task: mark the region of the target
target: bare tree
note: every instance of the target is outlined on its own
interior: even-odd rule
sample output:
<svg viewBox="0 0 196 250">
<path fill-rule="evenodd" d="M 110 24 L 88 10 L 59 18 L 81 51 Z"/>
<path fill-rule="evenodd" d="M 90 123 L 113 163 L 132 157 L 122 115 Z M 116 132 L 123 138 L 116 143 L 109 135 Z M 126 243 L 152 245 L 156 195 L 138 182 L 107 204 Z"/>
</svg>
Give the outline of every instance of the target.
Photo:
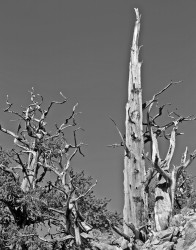
<svg viewBox="0 0 196 250">
<path fill-rule="evenodd" d="M 146 121 L 144 122 L 145 130 L 144 137 L 146 143 L 150 142 L 151 156 L 148 160 L 149 160 L 150 164 L 144 185 L 145 187 L 145 191 L 148 192 L 148 188 L 151 181 L 154 176 L 156 176 L 158 182 L 155 189 L 155 205 L 154 210 L 156 229 L 157 231 L 162 230 L 167 228 L 169 224 L 169 220 L 173 213 L 174 207 L 176 189 L 178 181 L 182 174 L 192 162 L 196 156 L 196 150 L 188 156 L 188 150 L 186 147 L 184 154 L 182 155 L 181 162 L 179 166 L 172 165 L 171 162 L 175 151 L 176 141 L 176 136 L 182 134 L 178 132 L 179 124 L 185 121 L 192 121 L 196 119 L 194 116 L 190 115 L 186 117 L 180 115 L 175 112 L 168 112 L 168 117 L 171 119 L 164 125 L 158 125 L 157 119 L 161 117 L 163 113 L 163 109 L 168 105 L 165 104 L 159 107 L 158 104 L 158 96 L 168 89 L 171 86 L 181 82 L 170 82 L 166 87 L 156 94 L 155 94 L 151 100 L 143 104 L 144 109 L 147 109 L 146 116 Z M 169 141 L 169 145 L 168 152 L 163 160 L 161 156 L 159 150 L 159 146 L 158 139 L 160 138 Z M 152 108 L 155 104 L 159 112 L 155 115 L 151 115 Z"/>
<path fill-rule="evenodd" d="M 182 174 L 196 157 L 196 150 L 188 156 L 187 147 L 182 157 L 179 166 L 175 166 L 171 164 L 176 144 L 176 136 L 181 135 L 178 131 L 179 124 L 186 121 L 195 121 L 196 117 L 191 115 L 187 116 L 182 116 L 176 112 L 167 110 L 167 118 L 164 125 L 160 124 L 159 120 L 163 115 L 164 111 L 168 104 L 158 105 L 160 95 L 173 85 L 181 83 L 181 81 L 169 83 L 160 91 L 153 96 L 151 100 L 142 103 L 141 72 L 141 64 L 139 61 L 139 54 L 140 48 L 138 43 L 140 28 L 140 17 L 138 9 L 135 9 L 136 19 L 133 35 L 129 68 L 128 101 L 126 105 L 126 114 L 125 127 L 126 133 L 124 137 L 113 120 L 116 127 L 121 138 L 121 143 L 110 145 L 114 147 L 119 146 L 123 146 L 125 151 L 124 160 L 124 197 L 125 197 L 123 214 L 124 224 L 124 236 L 122 232 L 120 234 L 127 239 L 134 233 L 136 239 L 140 237 L 140 231 L 144 229 L 148 224 L 148 196 L 150 183 L 155 177 L 157 184 L 155 190 L 155 195 L 154 218 L 157 231 L 162 230 L 167 228 L 169 224 L 169 220 L 173 213 L 175 200 L 176 188 Z M 163 159 L 159 150 L 159 144 L 164 140 L 169 141 L 169 147 L 166 155 Z"/>
<path fill-rule="evenodd" d="M 144 222 L 144 219 L 140 216 L 136 215 L 144 213 L 143 207 L 146 208 L 147 202 L 148 186 L 154 175 L 156 175 L 158 182 L 155 189 L 155 209 L 154 207 L 156 230 L 162 230 L 168 228 L 169 219 L 173 212 L 175 197 L 176 185 L 183 170 L 184 170 L 189 166 L 196 156 L 196 151 L 195 151 L 187 157 L 187 147 L 182 157 L 180 166 L 171 166 L 171 163 L 175 148 L 176 142 L 176 136 L 179 135 L 178 130 L 179 123 L 195 120 L 195 117 L 191 116 L 184 117 L 174 112 L 169 112 L 167 116 L 171 119 L 167 124 L 158 126 L 157 119 L 161 117 L 163 113 L 163 110 L 167 105 L 158 106 L 158 97 L 171 86 L 181 82 L 171 82 L 163 89 L 153 96 L 151 100 L 142 104 L 141 87 L 141 74 L 140 69 L 141 65 L 138 60 L 139 52 L 138 42 L 139 34 L 140 17 L 137 9 L 135 9 L 136 15 L 136 22 L 133 35 L 133 41 L 131 51 L 128 96 L 128 103 L 126 109 L 126 139 L 125 143 L 126 148 L 125 161 L 125 172 L 124 181 L 125 199 L 124 216 L 125 224 L 133 223 L 135 227 Z M 143 139 L 145 143 L 150 142 L 151 154 L 150 160 L 151 165 L 148 169 L 148 174 L 145 173 L 144 160 L 145 156 L 144 151 L 144 146 Z M 162 159 L 159 152 L 158 141 L 161 137 L 169 140 L 169 147 L 165 158 Z M 157 115 L 152 115 L 152 109 L 155 104 L 158 111 Z M 146 118 L 146 122 L 143 122 L 143 118 L 144 114 Z M 141 199 L 132 199 L 139 197 Z"/>
<path fill-rule="evenodd" d="M 124 232 L 129 235 L 130 228 L 126 225 L 132 223 L 137 228 L 144 222 L 145 214 L 145 210 L 147 205 L 147 201 L 142 183 L 144 182 L 145 174 L 145 161 L 143 156 L 144 154 L 144 145 L 142 127 L 143 116 L 142 111 L 142 104 L 141 81 L 141 64 L 139 61 L 139 50 L 138 43 L 140 28 L 140 17 L 138 9 L 135 9 L 136 17 L 136 21 L 133 36 L 133 40 L 131 50 L 129 72 L 128 95 L 128 101 L 126 105 L 126 119 L 125 123 L 126 131 L 125 141 L 124 174 L 124 192 L 125 198 L 124 209 L 123 214 L 125 222 L 124 227 Z"/>
<path fill-rule="evenodd" d="M 0 166 L 1 170 L 11 175 L 19 186 L 16 194 L 11 193 L 8 199 L 8 194 L 4 192 L 0 197 L 0 200 L 10 211 L 19 228 L 25 228 L 26 226 L 42 224 L 47 226 L 48 233 L 43 237 L 34 230 L 29 234 L 25 233 L 18 236 L 21 237 L 38 237 L 41 241 L 50 243 L 63 242 L 74 240 L 79 247 L 81 244 L 81 233 L 90 231 L 92 227 L 86 223 L 84 218 L 78 208 L 78 202 L 92 190 L 96 183 L 91 185 L 84 193 L 77 192 L 77 188 L 74 184 L 74 180 L 70 173 L 71 160 L 78 154 L 84 156 L 81 150 L 84 143 L 78 142 L 77 135 L 81 128 L 77 126 L 76 116 L 80 113 L 76 111 L 78 103 L 74 106 L 70 115 L 64 119 L 63 123 L 59 125 L 55 124 L 55 126 L 50 132 L 47 123 L 47 119 L 53 105 L 63 105 L 67 100 L 61 92 L 62 101 L 52 101 L 47 108 L 43 108 L 43 98 L 40 94 L 35 94 L 33 87 L 30 93 L 30 104 L 18 112 L 13 109 L 13 104 L 9 101 L 7 95 L 7 106 L 4 112 L 9 113 L 16 116 L 18 124 L 17 132 L 12 131 L 0 126 L 0 131 L 12 137 L 15 147 L 8 153 L 1 157 L 5 160 L 5 155 L 9 158 L 9 162 L 2 160 Z M 73 136 L 73 142 L 69 143 L 64 132 L 69 129 Z M 53 173 L 53 179 L 49 181 L 46 187 L 42 184 L 48 180 L 47 173 Z M 57 195 L 61 202 L 58 207 L 53 200 L 52 195 Z"/>
</svg>

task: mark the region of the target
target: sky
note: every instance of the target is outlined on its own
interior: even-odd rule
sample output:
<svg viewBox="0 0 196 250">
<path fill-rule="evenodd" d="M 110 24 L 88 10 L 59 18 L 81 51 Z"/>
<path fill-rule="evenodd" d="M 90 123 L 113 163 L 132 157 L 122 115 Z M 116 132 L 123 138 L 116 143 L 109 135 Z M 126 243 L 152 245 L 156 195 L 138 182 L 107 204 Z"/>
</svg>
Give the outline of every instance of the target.
<svg viewBox="0 0 196 250">
<path fill-rule="evenodd" d="M 85 170 L 86 175 L 91 175 L 98 183 L 95 189 L 96 196 L 111 198 L 110 209 L 122 212 L 123 204 L 123 149 L 110 149 L 107 145 L 121 141 L 109 116 L 115 120 L 122 132 L 124 132 L 125 106 L 127 99 L 128 69 L 129 65 L 130 48 L 135 20 L 134 8 L 138 8 L 142 16 L 140 40 L 142 47 L 139 60 L 143 61 L 142 72 L 143 100 L 147 100 L 171 81 L 183 80 L 183 84 L 173 87 L 161 97 L 160 103 L 170 102 L 182 115 L 196 114 L 196 86 L 195 82 L 196 76 L 196 17 L 195 13 L 196 1 L 172 0 L 151 0 L 145 1 L 121 0 L 74 0 L 70 1 L 66 0 L 19 0 L 15 1 L 5 0 L 0 2 L 0 124 L 8 129 L 15 129 L 15 124 L 8 114 L 2 113 L 5 107 L 6 95 L 9 94 L 10 101 L 14 103 L 16 108 L 28 103 L 29 91 L 33 86 L 36 92 L 43 95 L 47 105 L 50 101 L 62 99 L 59 94 L 60 90 L 69 100 L 65 107 L 55 107 L 51 113 L 51 121 L 60 123 L 66 115 L 70 113 L 73 105 L 78 102 L 78 111 L 82 111 L 77 123 L 86 131 L 79 133 L 79 138 L 89 145 L 84 149 L 85 157 L 77 156 L 72 163 L 73 168 L 77 170 Z M 185 134 L 177 139 L 177 147 L 175 161 L 180 163 L 180 156 L 187 145 L 192 152 L 196 146 L 196 122 L 183 124 L 180 128 Z M 0 144 L 6 147 L 10 146 L 12 142 L 11 138 L 1 133 L 0 138 Z M 190 173 L 196 175 L 195 162 L 190 168 Z"/>
</svg>

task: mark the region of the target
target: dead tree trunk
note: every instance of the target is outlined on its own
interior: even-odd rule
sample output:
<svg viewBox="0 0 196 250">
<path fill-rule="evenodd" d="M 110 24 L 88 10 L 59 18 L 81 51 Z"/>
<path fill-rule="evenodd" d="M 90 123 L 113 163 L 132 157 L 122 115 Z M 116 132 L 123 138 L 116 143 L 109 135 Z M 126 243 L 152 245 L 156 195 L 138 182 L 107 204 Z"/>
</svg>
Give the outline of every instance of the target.
<svg viewBox="0 0 196 250">
<path fill-rule="evenodd" d="M 182 157 L 180 166 L 174 166 L 171 162 L 174 154 L 176 143 L 176 136 L 182 134 L 178 132 L 178 125 L 185 121 L 192 121 L 196 120 L 196 118 L 190 115 L 186 117 L 179 115 L 176 111 L 168 112 L 168 116 L 169 120 L 165 125 L 159 125 L 156 120 L 161 117 L 163 113 L 163 109 L 168 105 L 166 104 L 159 106 L 158 103 L 158 96 L 165 92 L 169 87 L 182 81 L 174 82 L 171 81 L 169 84 L 160 91 L 154 95 L 152 99 L 148 101 L 143 104 L 143 115 L 145 109 L 148 109 L 146 116 L 146 120 L 143 124 L 145 125 L 144 141 L 145 143 L 150 142 L 151 158 L 152 159 L 148 158 L 151 166 L 148 167 L 148 171 L 146 175 L 146 180 L 144 184 L 146 193 L 149 189 L 148 187 L 152 179 L 156 176 L 157 178 L 157 183 L 155 189 L 155 195 L 154 216 L 156 229 L 157 231 L 164 230 L 168 227 L 170 218 L 173 213 L 175 198 L 176 190 L 179 178 L 182 173 L 192 162 L 196 157 L 196 149 L 188 158 L 187 153 L 187 148 L 185 152 Z M 163 141 L 164 140 L 169 141 L 169 146 L 168 151 L 164 159 L 162 159 L 159 149 L 159 140 Z M 155 110 L 158 109 L 158 113 L 152 114 L 152 108 L 155 107 Z"/>
<path fill-rule="evenodd" d="M 130 236 L 130 228 L 126 225 L 133 224 L 136 229 L 141 225 L 144 219 L 144 215 L 145 207 L 147 204 L 147 199 L 145 198 L 144 185 L 143 185 L 145 178 L 145 163 L 143 155 L 144 153 L 143 128 L 142 122 L 143 118 L 142 111 L 142 102 L 141 79 L 141 64 L 139 61 L 139 50 L 138 43 L 140 28 L 140 17 L 138 9 L 135 9 L 136 16 L 136 20 L 133 37 L 130 60 L 128 91 L 128 101 L 126 105 L 126 119 L 125 123 L 126 131 L 125 147 L 124 170 L 124 208 L 123 215 L 125 223 L 124 224 L 124 233 Z"/>
<path fill-rule="evenodd" d="M 130 237 L 133 233 L 138 239 L 141 226 L 145 223 L 148 218 L 147 214 L 148 210 L 148 200 L 149 184 L 156 175 L 157 179 L 157 184 L 155 188 L 155 195 L 154 218 L 157 231 L 163 230 L 167 228 L 169 224 L 169 220 L 173 212 L 174 207 L 175 195 L 179 177 L 183 171 L 187 168 L 196 157 L 196 150 L 187 158 L 187 150 L 183 155 L 180 166 L 172 166 L 171 161 L 174 153 L 176 141 L 176 136 L 181 134 L 177 132 L 178 124 L 184 121 L 191 121 L 196 120 L 193 116 L 184 117 L 174 112 L 168 112 L 168 116 L 169 120 L 167 124 L 161 125 L 157 124 L 157 119 L 162 116 L 163 110 L 166 105 L 158 106 L 158 97 L 171 86 L 180 82 L 171 82 L 159 92 L 155 94 L 151 100 L 142 104 L 141 73 L 141 62 L 139 62 L 139 52 L 140 48 L 138 44 L 140 28 L 140 17 L 138 9 L 135 9 L 136 15 L 136 20 L 134 29 L 130 60 L 129 72 L 128 95 L 128 101 L 126 105 L 126 119 L 125 123 L 126 131 L 126 135 L 124 139 L 119 131 L 125 149 L 124 164 L 124 208 L 123 212 L 124 224 L 124 234 Z M 165 159 L 161 159 L 159 152 L 158 139 L 162 140 L 166 139 L 170 144 Z M 144 144 L 150 142 L 150 158 L 145 156 L 144 149 Z M 151 112 L 155 102 L 158 109 L 158 113 L 154 115 Z M 145 168 L 145 158 L 151 163 L 146 174 Z M 147 110 L 146 117 L 143 122 L 144 111 Z"/>
<path fill-rule="evenodd" d="M 159 231 L 167 229 L 171 215 L 172 215 L 174 207 L 175 195 L 176 187 L 181 171 L 186 169 L 192 162 L 196 157 L 196 150 L 187 158 L 187 148 L 185 152 L 182 157 L 180 166 L 175 166 L 171 167 L 171 161 L 174 153 L 176 142 L 176 135 L 178 127 L 176 126 L 183 120 L 187 119 L 181 117 L 171 123 L 174 126 L 171 133 L 170 138 L 170 143 L 167 154 L 164 160 L 161 159 L 159 152 L 158 142 L 156 132 L 151 128 L 152 150 L 152 160 L 153 166 L 157 173 L 158 182 L 155 189 L 155 204 L 154 211 L 156 230 Z M 167 124 L 165 127 L 166 128 Z"/>
</svg>

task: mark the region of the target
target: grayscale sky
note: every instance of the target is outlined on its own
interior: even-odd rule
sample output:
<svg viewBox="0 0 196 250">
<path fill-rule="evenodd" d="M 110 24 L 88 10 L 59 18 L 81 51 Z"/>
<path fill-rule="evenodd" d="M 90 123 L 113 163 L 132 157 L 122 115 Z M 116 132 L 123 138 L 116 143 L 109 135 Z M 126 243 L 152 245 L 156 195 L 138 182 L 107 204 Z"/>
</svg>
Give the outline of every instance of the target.
<svg viewBox="0 0 196 250">
<path fill-rule="evenodd" d="M 85 148 L 85 158 L 78 156 L 72 163 L 75 169 L 85 169 L 86 173 L 99 181 L 95 190 L 98 196 L 112 198 L 111 209 L 121 211 L 123 206 L 123 150 L 107 148 L 106 145 L 121 141 L 120 140 L 114 126 L 107 116 L 111 116 L 119 125 L 120 129 L 124 132 L 125 106 L 127 95 L 128 67 L 131 41 L 135 18 L 134 7 L 138 7 L 142 16 L 142 24 L 140 42 L 143 46 L 140 57 L 143 62 L 142 71 L 142 80 L 144 100 L 149 99 L 156 92 L 162 88 L 171 80 L 181 80 L 185 82 L 177 87 L 173 87 L 162 97 L 161 102 L 172 102 L 174 107 L 178 107 L 179 112 L 185 115 L 196 113 L 196 80 L 196 0 L 167 0 L 163 1 L 159 0 L 138 1 L 130 0 L 82 0 L 60 0 L 56 1 L 46 0 L 22 0 L 12 1 L 0 1 L 0 108 L 0 124 L 10 129 L 14 129 L 14 123 L 8 121 L 12 118 L 1 111 L 5 106 L 6 95 L 9 94 L 10 100 L 19 106 L 26 104 L 29 96 L 28 91 L 33 85 L 36 91 L 44 96 L 47 103 L 52 100 L 58 100 L 60 90 L 70 99 L 66 108 L 54 108 L 51 114 L 51 120 L 62 122 L 64 117 L 75 103 L 79 102 L 78 110 L 83 112 L 79 119 L 79 124 L 86 130 L 79 136 L 89 146 Z M 178 138 L 178 142 L 176 162 L 179 163 L 180 156 L 187 144 L 191 152 L 196 146 L 196 123 L 182 125 L 181 129 L 186 134 Z M 10 146 L 11 139 L 0 133 L 0 145 Z M 190 172 L 196 175 L 195 163 L 190 168 Z"/>
</svg>

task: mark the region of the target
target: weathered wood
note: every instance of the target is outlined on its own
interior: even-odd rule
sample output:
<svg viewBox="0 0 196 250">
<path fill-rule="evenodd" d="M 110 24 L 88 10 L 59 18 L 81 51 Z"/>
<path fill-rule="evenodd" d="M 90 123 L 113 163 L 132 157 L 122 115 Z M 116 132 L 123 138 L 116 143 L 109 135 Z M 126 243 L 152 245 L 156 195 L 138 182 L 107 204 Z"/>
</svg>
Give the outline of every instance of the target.
<svg viewBox="0 0 196 250">
<path fill-rule="evenodd" d="M 154 211 L 156 230 L 159 231 L 167 229 L 169 222 L 171 216 L 173 211 L 174 205 L 175 194 L 177 182 L 182 170 L 189 166 L 196 156 L 196 150 L 191 154 L 189 159 L 187 161 L 187 148 L 185 152 L 182 157 L 180 166 L 176 167 L 174 166 L 171 170 L 170 164 L 174 153 L 176 142 L 176 134 L 178 121 L 174 121 L 174 126 L 171 133 L 170 139 L 170 143 L 168 151 L 166 156 L 164 160 L 161 160 L 159 153 L 158 142 L 156 136 L 151 126 L 152 151 L 152 158 L 153 166 L 157 173 L 158 182 L 155 189 L 155 204 Z"/>
<path fill-rule="evenodd" d="M 28 154 L 29 154 L 27 167 L 26 168 L 26 175 L 25 173 L 22 181 L 21 188 L 24 192 L 26 192 L 31 188 L 35 188 L 35 183 L 37 171 L 37 165 L 38 153 L 36 152 L 32 149 L 33 150 L 29 150 Z"/>
<path fill-rule="evenodd" d="M 147 203 L 147 199 L 145 195 L 143 182 L 145 181 L 145 163 L 143 155 L 144 153 L 143 128 L 142 121 L 143 117 L 142 110 L 142 102 L 141 79 L 141 64 L 139 61 L 139 49 L 138 43 L 140 28 L 140 17 L 138 9 L 135 9 L 136 16 L 136 20 L 133 37 L 130 60 L 128 91 L 128 101 L 126 105 L 126 119 L 125 123 L 126 131 L 126 146 L 124 162 L 124 195 L 125 200 L 123 213 L 124 221 L 124 233 L 130 236 L 131 230 L 127 225 L 132 223 L 137 229 L 143 223 L 145 211 L 145 206 Z"/>
<path fill-rule="evenodd" d="M 187 154 L 186 150 L 179 167 L 171 167 L 171 163 L 175 149 L 178 124 L 184 121 L 191 121 L 196 120 L 196 117 L 191 116 L 183 117 L 175 112 L 171 112 L 167 115 L 173 120 L 161 127 L 156 121 L 162 114 L 163 109 L 167 104 L 162 105 L 159 109 L 158 114 L 152 115 L 151 111 L 155 103 L 158 108 L 158 97 L 171 86 L 175 84 L 181 83 L 181 81 L 177 82 L 172 81 L 160 91 L 154 95 L 152 99 L 142 105 L 141 72 L 141 62 L 139 62 L 139 52 L 140 48 L 138 44 L 140 29 L 140 17 L 138 9 L 135 9 L 136 15 L 136 19 L 131 50 L 129 72 L 128 95 L 128 101 L 126 105 L 126 119 L 125 123 L 126 131 L 126 135 L 125 139 L 120 134 L 125 151 L 124 164 L 124 196 L 125 198 L 123 214 L 124 220 L 124 233 L 129 236 L 133 232 L 136 238 L 139 238 L 138 234 L 140 226 L 145 223 L 144 219 L 147 219 L 148 197 L 147 197 L 149 185 L 155 174 L 157 178 L 157 185 L 155 189 L 155 205 L 154 209 L 156 229 L 157 231 L 167 229 L 169 220 L 173 210 L 176 187 L 181 171 L 191 164 L 196 155 L 196 151 L 191 154 L 189 159 L 186 160 Z M 164 160 L 161 159 L 159 151 L 158 139 L 162 137 L 170 140 L 168 151 Z M 144 137 L 145 143 L 150 142 L 150 147 L 151 163 L 147 175 L 145 169 L 145 163 L 144 159 L 146 158 L 144 151 Z M 148 110 L 146 114 L 146 121 L 143 123 L 143 117 L 142 108 Z M 143 124 L 147 127 L 143 134 Z M 133 225 L 133 228 L 128 227 L 128 225 Z M 169 130 L 169 134 L 165 133 Z"/>
<path fill-rule="evenodd" d="M 155 220 L 156 230 L 159 231 L 167 229 L 169 224 L 169 220 L 172 212 L 172 205 L 170 193 L 170 186 L 166 180 L 161 176 L 160 175 L 160 179 L 155 189 L 155 205 L 154 209 L 155 215 Z"/>
<path fill-rule="evenodd" d="M 174 129 L 173 129 L 170 140 L 170 145 L 168 151 L 168 152 L 164 161 L 161 161 L 160 154 L 159 156 L 159 151 L 158 142 L 156 136 L 151 127 L 152 149 L 152 161 L 154 165 L 154 169 L 158 172 L 157 173 L 158 182 L 155 189 L 155 204 L 154 211 L 156 230 L 159 231 L 167 229 L 167 228 L 169 224 L 169 219 L 172 212 L 172 205 L 170 193 L 170 189 L 172 182 L 172 180 L 170 174 L 168 173 L 169 165 L 173 156 L 175 145 L 175 133 L 173 133 Z"/>
</svg>

